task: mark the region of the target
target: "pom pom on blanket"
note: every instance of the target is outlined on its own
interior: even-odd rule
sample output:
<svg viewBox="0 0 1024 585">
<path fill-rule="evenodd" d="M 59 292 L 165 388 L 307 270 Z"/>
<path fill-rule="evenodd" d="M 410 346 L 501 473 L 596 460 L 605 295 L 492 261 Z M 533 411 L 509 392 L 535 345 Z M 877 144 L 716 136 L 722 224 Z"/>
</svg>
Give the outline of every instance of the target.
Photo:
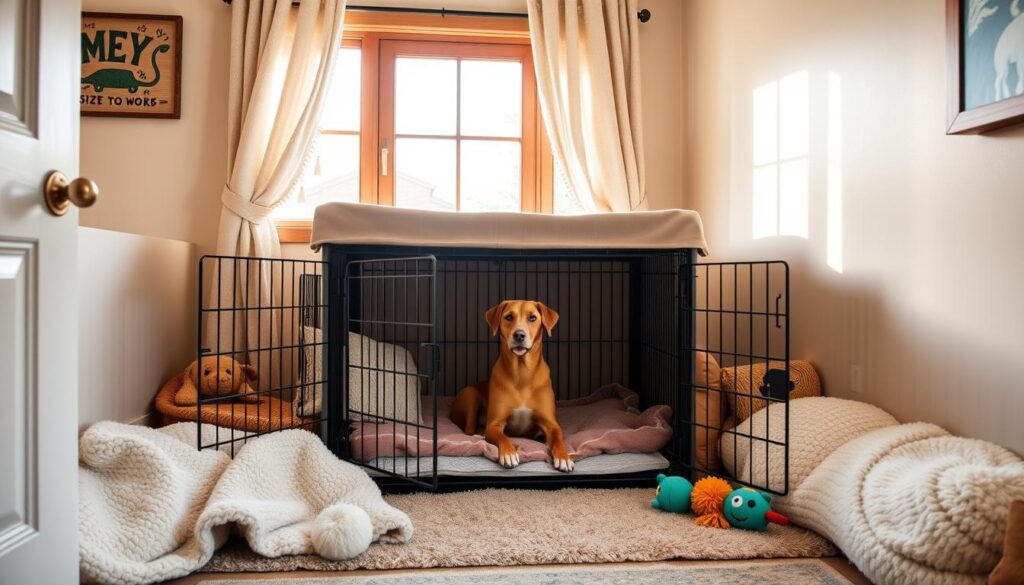
<svg viewBox="0 0 1024 585">
<path fill-rule="evenodd" d="M 371 543 L 373 536 L 372 522 L 368 514 L 360 508 L 351 504 L 337 503 L 326 508 L 319 514 L 314 524 L 311 535 L 314 548 L 319 555 L 332 560 L 345 560 L 353 558 L 365 552 Z"/>
</svg>

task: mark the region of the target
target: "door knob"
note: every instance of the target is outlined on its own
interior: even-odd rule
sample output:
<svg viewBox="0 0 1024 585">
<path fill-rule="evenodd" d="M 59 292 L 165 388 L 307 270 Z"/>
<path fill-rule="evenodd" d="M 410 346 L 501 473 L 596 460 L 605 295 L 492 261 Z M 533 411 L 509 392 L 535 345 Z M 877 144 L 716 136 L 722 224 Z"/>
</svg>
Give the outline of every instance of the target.
<svg viewBox="0 0 1024 585">
<path fill-rule="evenodd" d="M 99 193 L 99 188 L 92 180 L 82 177 L 69 181 L 67 177 L 58 171 L 52 171 L 47 177 L 44 184 L 44 198 L 50 212 L 58 216 L 64 215 L 72 203 L 81 208 L 91 207 L 95 202 Z"/>
</svg>

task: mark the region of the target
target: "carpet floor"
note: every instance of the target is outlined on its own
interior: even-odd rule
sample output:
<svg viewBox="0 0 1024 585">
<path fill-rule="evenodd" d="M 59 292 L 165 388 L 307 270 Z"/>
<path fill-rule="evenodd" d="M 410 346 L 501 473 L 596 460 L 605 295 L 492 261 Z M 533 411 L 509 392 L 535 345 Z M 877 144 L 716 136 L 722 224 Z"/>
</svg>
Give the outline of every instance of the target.
<svg viewBox="0 0 1024 585">
<path fill-rule="evenodd" d="M 719 561 L 683 565 L 663 563 L 603 566 L 597 565 L 517 569 L 445 570 L 410 572 L 392 575 L 385 574 L 363 575 L 357 574 L 345 576 L 256 579 L 245 581 L 244 585 L 660 585 L 668 583 L 675 585 L 693 585 L 711 583 L 723 585 L 761 585 L 765 583 L 784 583 L 788 585 L 851 585 L 851 581 L 820 559 L 728 562 Z M 211 578 L 200 581 L 198 585 L 240 585 L 240 581 Z"/>
<path fill-rule="evenodd" d="M 365 554 L 348 561 L 330 561 L 314 555 L 265 558 L 251 552 L 244 544 L 232 544 L 218 552 L 202 572 L 262 572 L 304 570 L 331 571 L 374 569 L 597 563 L 683 559 L 735 559 L 817 557 L 837 554 L 834 546 L 814 533 L 799 528 L 773 525 L 764 533 L 732 529 L 705 528 L 693 524 L 693 515 L 679 515 L 651 509 L 652 489 L 568 489 L 552 491 L 490 489 L 446 494 L 413 494 L 388 496 L 388 501 L 411 516 L 415 532 L 411 541 L 403 545 L 373 544 Z"/>
</svg>

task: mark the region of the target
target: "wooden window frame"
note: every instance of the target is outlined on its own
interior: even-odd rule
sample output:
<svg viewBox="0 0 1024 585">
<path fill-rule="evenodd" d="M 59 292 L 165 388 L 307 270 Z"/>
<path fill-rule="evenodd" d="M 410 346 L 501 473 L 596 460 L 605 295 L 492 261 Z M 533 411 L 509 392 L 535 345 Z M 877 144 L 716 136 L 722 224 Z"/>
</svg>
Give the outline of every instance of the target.
<svg viewBox="0 0 1024 585">
<path fill-rule="evenodd" d="M 389 173 L 381 177 L 379 153 L 384 139 L 394 148 L 393 119 L 384 120 L 380 118 L 382 92 L 390 105 L 393 101 L 393 84 L 383 88 L 385 79 L 393 83 L 394 52 L 442 57 L 485 58 L 488 52 L 495 58 L 520 60 L 523 65 L 523 112 L 521 184 L 522 212 L 553 213 L 553 165 L 551 151 L 542 125 L 537 94 L 527 20 L 519 19 L 413 14 L 385 14 L 354 11 L 346 14 L 345 31 L 342 46 L 356 46 L 361 48 L 360 143 L 360 203 L 393 205 L 394 156 L 388 158 Z M 310 243 L 312 220 L 282 220 L 274 220 L 281 243 Z"/>
</svg>

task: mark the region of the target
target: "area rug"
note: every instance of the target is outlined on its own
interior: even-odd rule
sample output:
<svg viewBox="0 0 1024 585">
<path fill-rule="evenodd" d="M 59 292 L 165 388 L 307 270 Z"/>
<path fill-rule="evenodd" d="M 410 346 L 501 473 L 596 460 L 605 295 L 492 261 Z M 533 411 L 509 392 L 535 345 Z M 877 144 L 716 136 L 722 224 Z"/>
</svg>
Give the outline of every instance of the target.
<svg viewBox="0 0 1024 585">
<path fill-rule="evenodd" d="M 357 575 L 322 578 L 258 579 L 244 581 L 245 585 L 624 585 L 666 585 L 692 585 L 712 583 L 723 585 L 760 585 L 766 583 L 784 583 L 788 585 L 850 585 L 850 581 L 822 561 L 814 560 L 792 560 L 730 563 L 716 562 L 693 565 L 643 564 L 627 567 L 603 567 L 599 565 L 550 568 L 463 570 L 459 571 L 447 570 L 424 571 L 394 575 Z M 201 581 L 199 585 L 239 585 L 240 581 L 215 579 Z"/>
<path fill-rule="evenodd" d="M 306 570 L 339 571 L 357 569 L 402 569 L 413 568 L 598 563 L 684 559 L 804 558 L 836 555 L 836 548 L 815 533 L 800 528 L 773 525 L 764 533 L 732 529 L 705 528 L 692 523 L 693 515 L 680 515 L 651 509 L 650 502 L 655 489 L 570 489 L 551 491 L 489 489 L 445 494 L 422 493 L 388 496 L 386 501 L 411 516 L 415 532 L 410 542 L 401 545 L 373 544 L 365 554 L 348 561 L 330 561 L 314 555 L 263 558 L 239 543 L 220 550 L 201 571 L 214 572 L 260 572 Z"/>
</svg>

